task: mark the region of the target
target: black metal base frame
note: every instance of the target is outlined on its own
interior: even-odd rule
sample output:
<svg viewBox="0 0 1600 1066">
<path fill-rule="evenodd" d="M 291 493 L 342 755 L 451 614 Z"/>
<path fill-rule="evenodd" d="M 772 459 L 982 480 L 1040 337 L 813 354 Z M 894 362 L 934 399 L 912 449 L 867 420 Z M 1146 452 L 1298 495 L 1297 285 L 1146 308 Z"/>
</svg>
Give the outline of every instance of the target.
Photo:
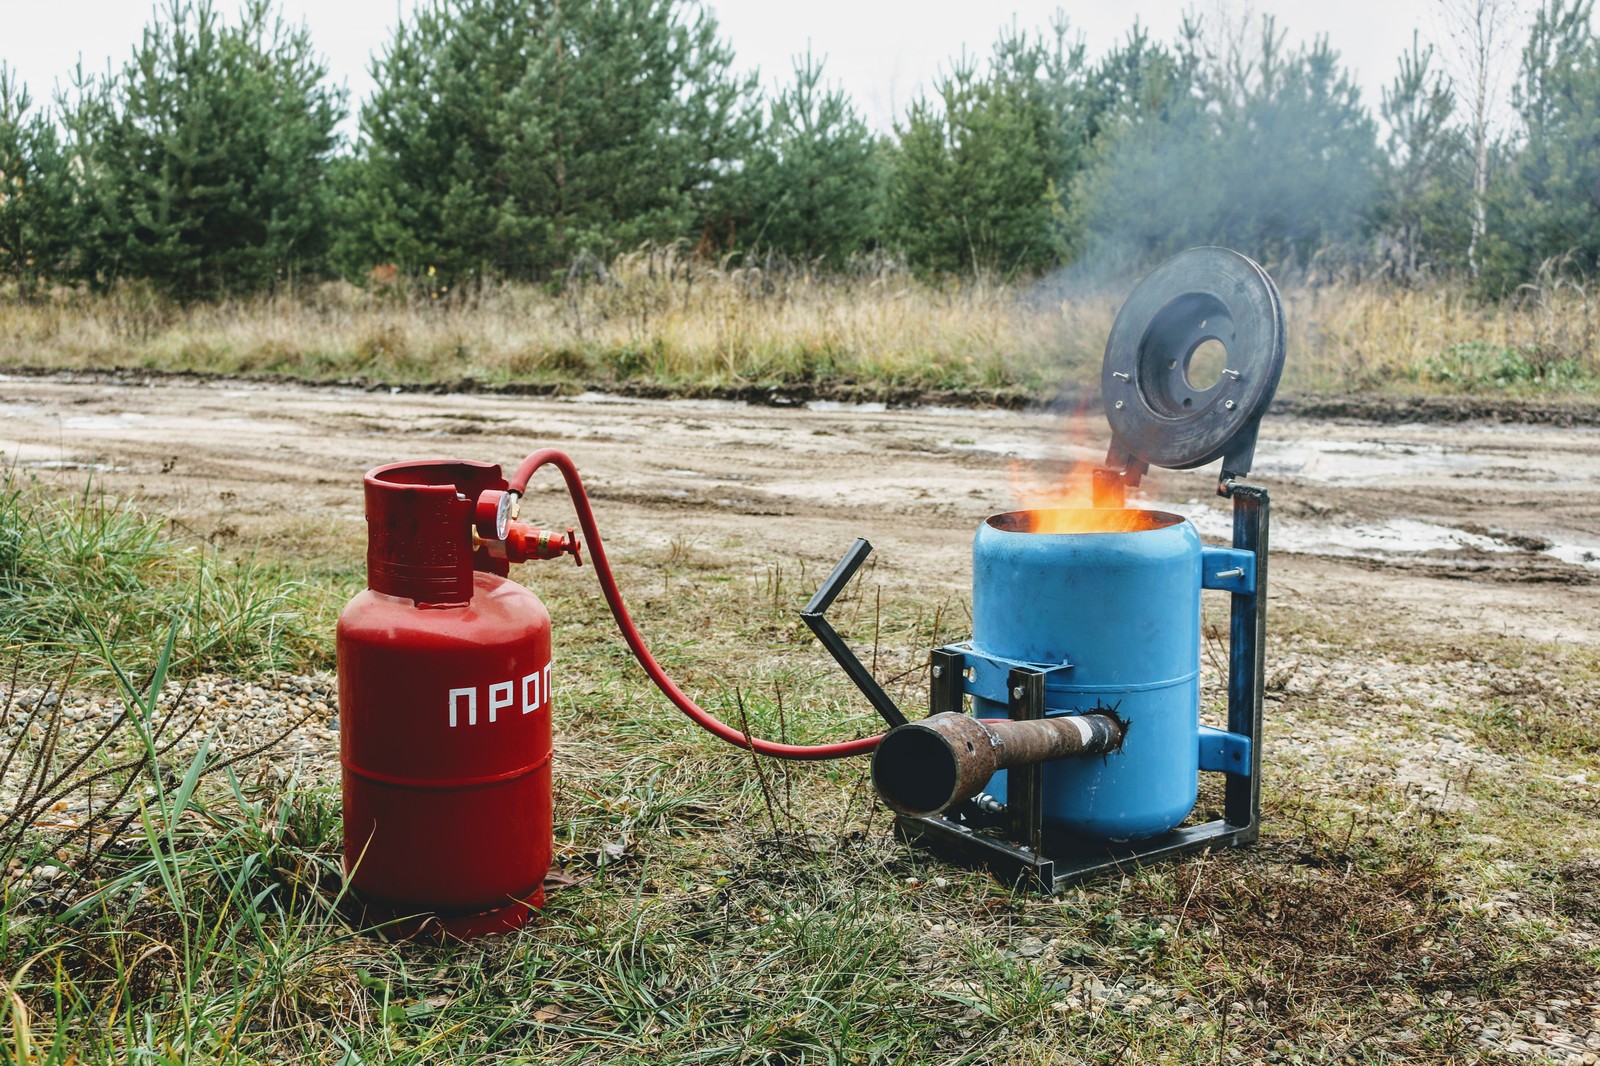
<svg viewBox="0 0 1600 1066">
<path fill-rule="evenodd" d="M 1003 881 L 1053 895 L 1074 884 L 1117 873 L 1125 873 L 1151 863 L 1212 850 L 1250 844 L 1258 838 L 1258 824 L 1235 825 L 1222 818 L 1194 826 L 1180 828 L 1154 838 L 1118 845 L 1046 836 L 1042 854 L 1013 843 L 1000 834 L 945 817 L 897 817 L 895 827 L 899 838 L 953 861 L 984 866 Z"/>
<path fill-rule="evenodd" d="M 1255 553 L 1256 569 L 1253 591 L 1233 593 L 1229 654 L 1228 731 L 1250 738 L 1250 763 L 1247 773 L 1226 773 L 1224 817 L 1198 825 L 1179 828 L 1154 838 L 1119 844 L 1080 838 L 1050 830 L 1043 821 L 1040 766 L 1014 768 L 1008 772 L 1006 809 L 1000 814 L 987 813 L 971 800 L 942 817 L 897 817 L 896 830 L 901 838 L 958 861 L 983 864 L 1004 880 L 1052 894 L 1079 882 L 1154 862 L 1216 849 L 1250 844 L 1258 839 L 1260 824 L 1260 773 L 1270 500 L 1265 488 L 1233 484 L 1230 494 L 1234 503 L 1233 548 Z M 935 651 L 929 713 L 963 709 L 957 652 Z M 1020 668 L 1008 678 L 1011 718 L 1043 717 L 1043 676 Z"/>
</svg>

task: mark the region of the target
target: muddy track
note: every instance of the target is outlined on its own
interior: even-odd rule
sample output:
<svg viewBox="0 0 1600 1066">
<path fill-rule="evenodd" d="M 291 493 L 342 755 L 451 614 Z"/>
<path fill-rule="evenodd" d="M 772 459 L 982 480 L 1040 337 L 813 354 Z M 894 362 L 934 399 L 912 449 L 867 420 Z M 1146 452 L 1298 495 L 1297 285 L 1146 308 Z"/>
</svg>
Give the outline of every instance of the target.
<svg viewBox="0 0 1600 1066">
<path fill-rule="evenodd" d="M 169 515 L 185 529 L 241 552 L 256 546 L 349 567 L 363 555 L 360 474 L 380 462 L 450 455 L 512 463 L 538 445 L 561 445 L 580 463 L 614 556 L 642 564 L 677 545 L 748 559 L 757 567 L 788 559 L 825 571 L 856 535 L 871 538 L 886 596 L 909 586 L 961 596 L 968 582 L 971 531 L 986 515 L 1018 506 L 1017 484 L 1052 481 L 1065 468 L 1102 459 L 1107 429 L 1097 418 L 1075 422 L 1047 411 L 842 405 L 834 400 L 779 408 L 732 401 L 425 393 L 170 375 L 0 376 L 0 461 L 72 491 L 89 479 Z M 1274 603 L 1318 614 L 1337 626 L 1385 627 L 1426 640 L 1470 641 L 1475 630 L 1600 646 L 1600 428 L 1542 420 L 1373 424 L 1341 414 L 1312 417 L 1287 404 L 1265 422 L 1254 478 L 1274 493 Z M 1212 492 L 1214 471 L 1154 472 L 1140 489 L 1144 502 L 1185 513 L 1213 540 L 1227 536 L 1229 514 Z M 536 481 L 526 511 L 544 522 L 567 525 L 571 511 L 554 478 Z"/>
<path fill-rule="evenodd" d="M 1277 397 L 1271 413 L 1315 420 L 1350 420 L 1388 425 L 1414 423 L 1453 424 L 1472 422 L 1563 427 L 1600 427 L 1600 401 L 1571 399 L 1549 400 L 1497 397 L 1490 395 L 1396 396 L 1345 394 L 1330 395 L 1306 394 Z"/>
<path fill-rule="evenodd" d="M 485 382 L 471 378 L 425 383 L 398 383 L 368 378 L 312 379 L 270 374 L 245 375 L 127 368 L 63 371 L 58 367 L 7 367 L 2 377 L 87 384 L 102 383 L 145 385 L 162 383 L 239 384 L 427 395 L 477 395 L 559 398 L 594 392 L 618 398 L 654 400 L 715 400 L 770 407 L 799 407 L 814 403 L 880 404 L 888 408 L 947 407 L 1047 412 L 1066 415 L 1099 409 L 1099 392 L 1063 393 L 1047 400 L 1021 388 L 935 390 L 842 380 L 829 382 L 710 384 L 602 380 L 563 382 Z M 1381 424 L 1453 424 L 1477 421 L 1503 424 L 1566 427 L 1600 426 L 1600 400 L 1572 399 L 1546 400 L 1485 395 L 1417 396 L 1307 393 L 1278 395 L 1271 406 L 1272 415 Z"/>
</svg>

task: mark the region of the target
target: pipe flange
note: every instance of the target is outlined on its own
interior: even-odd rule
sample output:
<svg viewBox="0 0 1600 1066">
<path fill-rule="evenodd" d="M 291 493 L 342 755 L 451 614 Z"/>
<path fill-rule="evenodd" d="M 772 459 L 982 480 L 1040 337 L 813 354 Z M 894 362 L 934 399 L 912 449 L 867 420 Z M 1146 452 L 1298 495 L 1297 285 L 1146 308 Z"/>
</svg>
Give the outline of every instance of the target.
<svg viewBox="0 0 1600 1066">
<path fill-rule="evenodd" d="M 1102 371 L 1102 393 L 1115 447 L 1145 464 L 1187 470 L 1226 456 L 1225 471 L 1232 476 L 1249 472 L 1257 429 L 1279 383 L 1285 354 L 1285 323 L 1279 291 L 1261 267 L 1244 255 L 1218 246 L 1189 249 L 1161 264 L 1139 283 L 1122 306 L 1108 339 Z M 1198 367 L 1195 355 L 1205 347 L 1207 356 Z"/>
</svg>

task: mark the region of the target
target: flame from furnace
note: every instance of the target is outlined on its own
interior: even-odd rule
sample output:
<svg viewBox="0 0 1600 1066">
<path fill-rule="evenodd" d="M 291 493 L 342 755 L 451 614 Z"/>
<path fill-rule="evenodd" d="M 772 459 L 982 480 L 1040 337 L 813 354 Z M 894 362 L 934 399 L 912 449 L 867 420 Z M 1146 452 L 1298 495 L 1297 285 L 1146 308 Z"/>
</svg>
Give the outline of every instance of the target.
<svg viewBox="0 0 1600 1066">
<path fill-rule="evenodd" d="M 1046 477 L 1040 465 L 1016 460 L 1009 464 L 1008 479 L 1020 509 L 1015 527 L 1016 531 L 1048 534 L 1130 532 L 1152 528 L 1151 512 L 1122 508 L 1093 508 L 1093 474 L 1100 464 L 1091 460 L 1074 460 L 1056 477 Z M 1070 445 L 1093 448 L 1098 446 L 1081 412 L 1064 421 L 1064 431 Z"/>
</svg>

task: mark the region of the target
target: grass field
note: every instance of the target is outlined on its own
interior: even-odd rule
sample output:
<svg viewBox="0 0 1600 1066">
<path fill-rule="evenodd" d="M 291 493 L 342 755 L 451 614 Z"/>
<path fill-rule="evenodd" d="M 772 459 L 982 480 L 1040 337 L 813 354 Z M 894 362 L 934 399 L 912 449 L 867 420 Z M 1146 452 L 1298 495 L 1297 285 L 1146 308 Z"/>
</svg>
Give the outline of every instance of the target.
<svg viewBox="0 0 1600 1066">
<path fill-rule="evenodd" d="M 557 850 L 565 879 L 532 933 L 461 946 L 390 942 L 353 924 L 343 905 L 330 639 L 337 606 L 361 583 L 359 554 L 320 555 L 343 531 L 263 540 L 253 555 L 80 484 L 31 480 L 12 468 L 0 486 L 0 1062 L 654 1063 L 886 1063 L 1519 1061 L 1571 1052 L 1519 1042 L 1546 1019 L 1569 1031 L 1600 1031 L 1600 865 L 1594 857 L 1600 663 L 1591 646 L 1486 635 L 1470 647 L 1320 610 L 1313 591 L 1274 617 L 1270 715 L 1277 747 L 1264 788 L 1268 834 L 1259 848 L 1146 869 L 1047 901 L 905 849 L 892 839 L 859 761 L 815 767 L 759 762 L 698 733 L 649 690 L 619 644 L 587 570 L 539 569 L 538 590 L 560 622 L 564 678 L 557 703 Z M 180 307 L 131 290 L 0 304 L 0 369 L 121 367 L 424 384 L 707 391 L 790 386 L 838 396 L 944 396 L 1009 403 L 1091 392 L 1119 295 L 976 283 L 931 287 L 897 275 L 844 279 L 710 270 L 641 255 L 558 292 L 510 285 L 461 294 L 326 287 L 241 303 Z M 1600 384 L 1600 301 L 1578 287 L 1552 284 L 1500 303 L 1478 303 L 1452 290 L 1335 286 L 1286 290 L 1292 346 L 1285 390 L 1584 398 Z M 796 618 L 817 577 L 749 548 L 708 550 L 679 538 L 620 557 L 620 581 L 641 593 L 651 632 L 694 635 L 656 648 L 670 672 L 758 734 L 808 740 L 865 734 L 875 723 Z M 834 616 L 908 706 L 922 701 L 926 649 L 966 634 L 965 600 L 910 588 L 882 601 L 852 590 Z M 1220 690 L 1214 646 L 1204 664 L 1211 716 Z"/>
<path fill-rule="evenodd" d="M 130 287 L 103 296 L 63 293 L 36 303 L 0 299 L 0 368 L 133 368 L 397 383 L 461 383 L 558 389 L 623 388 L 678 394 L 779 387 L 817 390 L 835 398 L 876 398 L 941 393 L 974 401 L 1014 403 L 1094 393 L 1106 334 L 1131 280 L 1096 289 L 1053 282 L 924 284 L 896 271 L 821 278 L 793 270 L 725 270 L 659 252 L 621 257 L 601 276 L 587 275 L 556 289 L 494 283 L 464 294 L 416 287 L 365 289 L 334 283 L 252 300 L 181 306 Z M 1283 389 L 1290 392 L 1483 392 L 1542 396 L 1592 393 L 1600 382 L 1600 298 L 1578 285 L 1551 278 L 1497 303 L 1476 300 L 1452 283 L 1414 290 L 1377 285 L 1286 286 L 1290 349 Z"/>
<path fill-rule="evenodd" d="M 1594 718 L 1600 663 L 1581 648 L 1488 637 L 1472 649 L 1360 636 L 1307 609 L 1277 617 L 1269 712 L 1284 743 L 1265 788 L 1269 836 L 1260 848 L 1153 868 L 1049 900 L 1010 891 L 984 874 L 940 864 L 895 844 L 873 805 L 862 762 L 816 766 L 763 763 L 699 734 L 650 692 L 618 643 L 586 569 L 540 568 L 538 589 L 562 625 L 564 681 L 557 704 L 557 849 L 567 877 L 532 933 L 460 946 L 396 943 L 356 931 L 343 916 L 336 775 L 253 728 L 232 736 L 217 693 L 255 690 L 283 704 L 282 725 L 329 700 L 328 637 L 338 602 L 360 579 L 356 561 L 279 557 L 241 566 L 165 522 L 86 493 L 70 498 L 9 478 L 0 553 L 0 632 L 16 666 L 0 705 L 0 870 L 0 1062 L 62 1065 L 87 1062 L 570 1063 L 1046 1063 L 1090 1060 L 1346 1062 L 1527 1058 L 1482 1037 L 1555 1002 L 1586 1010 L 1600 958 L 1588 912 L 1600 894 L 1600 867 L 1580 853 L 1596 814 L 1592 790 L 1570 783 L 1600 770 Z M 669 669 L 758 733 L 808 740 L 874 729 L 845 680 L 819 661 L 795 613 L 815 582 L 780 561 L 677 541 L 620 559 L 623 585 L 643 590 L 653 632 L 696 634 L 657 649 Z M 921 698 L 925 649 L 963 634 L 965 604 L 949 597 L 898 595 L 890 602 L 851 592 L 832 614 L 908 705 Z M 1453 739 L 1477 735 L 1518 769 L 1508 777 L 1451 756 Z M 1407 782 L 1390 761 L 1395 747 L 1417 750 L 1430 779 Z M 1336 762 L 1302 741 L 1317 734 L 1345 738 Z M 1219 692 L 1214 658 L 1206 656 L 1207 691 Z M 74 562 L 47 573 L 48 557 L 66 551 Z M 320 593 L 295 584 L 316 567 Z"/>
</svg>

